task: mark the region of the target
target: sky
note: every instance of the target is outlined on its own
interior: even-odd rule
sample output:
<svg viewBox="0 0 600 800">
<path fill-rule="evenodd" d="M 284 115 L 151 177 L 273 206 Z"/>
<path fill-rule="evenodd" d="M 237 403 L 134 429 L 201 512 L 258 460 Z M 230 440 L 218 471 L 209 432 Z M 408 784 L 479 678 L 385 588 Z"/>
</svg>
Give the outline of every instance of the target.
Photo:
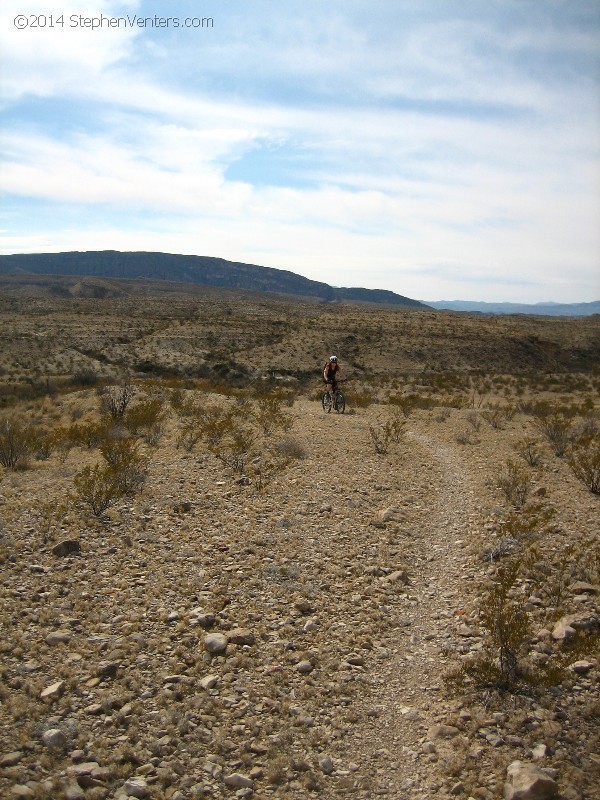
<svg viewBox="0 0 600 800">
<path fill-rule="evenodd" d="M 600 4 L 596 0 L 166 0 L 2 0 L 0 7 L 0 253 L 84 250 L 142 250 L 204 255 L 286 269 L 333 285 L 388 289 L 419 300 L 455 299 L 524 302 L 584 302 L 600 300 Z"/>
</svg>

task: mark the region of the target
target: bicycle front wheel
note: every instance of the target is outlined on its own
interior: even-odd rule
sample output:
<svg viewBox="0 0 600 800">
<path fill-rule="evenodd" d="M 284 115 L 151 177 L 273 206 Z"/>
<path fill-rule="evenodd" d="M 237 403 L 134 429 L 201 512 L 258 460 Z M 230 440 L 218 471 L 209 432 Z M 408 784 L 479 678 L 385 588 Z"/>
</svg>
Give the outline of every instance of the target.
<svg viewBox="0 0 600 800">
<path fill-rule="evenodd" d="M 337 413 L 343 414 L 345 410 L 345 398 L 344 394 L 339 390 L 336 395 L 335 402 L 335 409 Z"/>
<path fill-rule="evenodd" d="M 330 411 L 332 403 L 331 394 L 327 391 L 323 393 L 322 400 L 322 406 L 324 411 Z"/>
</svg>

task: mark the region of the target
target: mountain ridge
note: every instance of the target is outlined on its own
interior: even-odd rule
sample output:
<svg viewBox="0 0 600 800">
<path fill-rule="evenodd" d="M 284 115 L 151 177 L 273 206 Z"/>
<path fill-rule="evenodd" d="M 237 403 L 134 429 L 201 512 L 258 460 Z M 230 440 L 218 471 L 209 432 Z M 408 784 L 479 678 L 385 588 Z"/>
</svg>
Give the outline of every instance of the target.
<svg viewBox="0 0 600 800">
<path fill-rule="evenodd" d="M 283 270 L 213 257 L 152 252 L 103 250 L 99 251 L 73 251 L 57 253 L 37 253 L 0 255 L 0 274 L 27 274 L 77 276 L 160 280 L 217 286 L 224 288 L 279 293 L 316 299 L 326 302 L 366 302 L 418 309 L 428 309 L 427 304 L 386 290 L 352 287 L 333 287 L 326 283 L 309 279 L 287 270 Z"/>
<path fill-rule="evenodd" d="M 584 303 L 575 303 L 541 302 L 533 304 L 528 304 L 505 302 L 465 301 L 461 300 L 449 301 L 426 301 L 427 305 L 435 309 L 470 313 L 493 314 L 523 314 L 541 316 L 589 316 L 600 313 L 600 301 L 595 301 Z"/>
</svg>

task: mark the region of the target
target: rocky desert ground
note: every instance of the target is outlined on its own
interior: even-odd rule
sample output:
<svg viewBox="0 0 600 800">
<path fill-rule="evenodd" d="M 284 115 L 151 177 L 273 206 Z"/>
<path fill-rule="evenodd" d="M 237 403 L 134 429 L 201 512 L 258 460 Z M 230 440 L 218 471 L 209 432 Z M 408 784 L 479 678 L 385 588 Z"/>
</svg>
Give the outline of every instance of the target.
<svg viewBox="0 0 600 800">
<path fill-rule="evenodd" d="M 88 299 L 70 283 L 67 294 L 4 288 L 0 500 L 2 637 L 0 700 L 0 794 L 9 798 L 235 798 L 436 800 L 440 798 L 593 800 L 600 797 L 599 714 L 600 456 L 598 426 L 598 320 L 512 320 L 352 307 L 332 309 L 236 296 L 139 299 L 139 295 Z M 319 364 L 328 351 L 337 351 L 348 373 L 346 414 L 326 413 L 320 405 Z M 232 336 L 239 342 L 235 357 L 225 358 Z"/>
</svg>

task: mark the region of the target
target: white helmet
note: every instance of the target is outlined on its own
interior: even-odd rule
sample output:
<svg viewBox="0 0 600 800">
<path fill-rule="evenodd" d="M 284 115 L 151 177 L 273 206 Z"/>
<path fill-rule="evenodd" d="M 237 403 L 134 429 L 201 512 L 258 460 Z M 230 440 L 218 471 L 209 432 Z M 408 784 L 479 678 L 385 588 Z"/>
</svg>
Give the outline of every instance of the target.
<svg viewBox="0 0 600 800">
<path fill-rule="evenodd" d="M 329 359 L 330 362 L 337 362 L 337 356 L 333 355 L 331 355 Z"/>
</svg>

